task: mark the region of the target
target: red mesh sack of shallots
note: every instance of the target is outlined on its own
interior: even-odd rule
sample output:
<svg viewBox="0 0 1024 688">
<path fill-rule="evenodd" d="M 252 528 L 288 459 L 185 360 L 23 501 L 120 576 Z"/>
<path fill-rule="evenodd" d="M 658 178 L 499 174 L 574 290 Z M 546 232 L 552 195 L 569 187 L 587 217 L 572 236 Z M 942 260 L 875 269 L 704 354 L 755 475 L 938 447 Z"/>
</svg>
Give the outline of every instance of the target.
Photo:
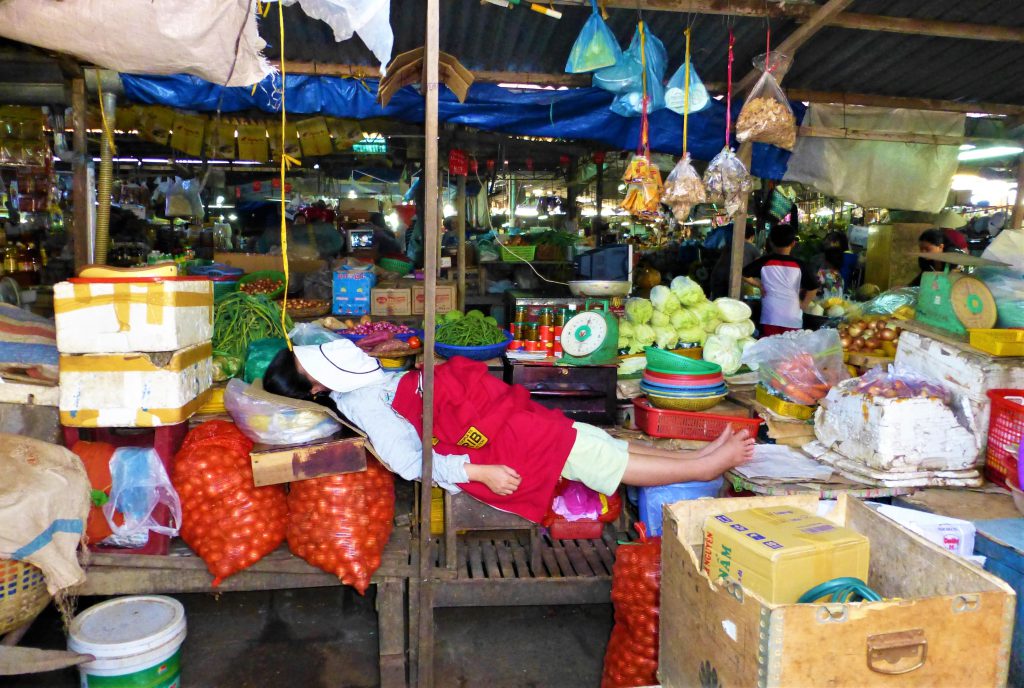
<svg viewBox="0 0 1024 688">
<path fill-rule="evenodd" d="M 611 599 L 614 606 L 614 624 L 605 656 L 601 688 L 621 688 L 654 685 L 658 683 L 656 674 L 658 661 L 661 560 L 661 537 L 648 538 L 642 524 L 636 524 L 641 539 L 631 544 L 622 544 L 617 549 L 613 572 Z"/>
<path fill-rule="evenodd" d="M 337 576 L 344 584 L 353 586 L 361 595 L 368 588 L 373 573 L 380 567 L 382 554 L 392 531 L 395 505 L 393 474 L 371 457 L 365 471 L 292 482 L 288 497 L 289 517 L 287 534 L 289 550 L 309 563 Z"/>
<path fill-rule="evenodd" d="M 277 548 L 284 541 L 287 521 L 287 500 L 282 486 L 254 487 L 249 453 L 253 445 L 232 422 L 210 421 L 190 431 L 176 457 L 171 479 L 182 504 L 182 523 L 180 534 L 187 544 L 204 560 L 214 577 L 213 586 L 217 586 L 226 578 L 252 565 Z"/>
</svg>

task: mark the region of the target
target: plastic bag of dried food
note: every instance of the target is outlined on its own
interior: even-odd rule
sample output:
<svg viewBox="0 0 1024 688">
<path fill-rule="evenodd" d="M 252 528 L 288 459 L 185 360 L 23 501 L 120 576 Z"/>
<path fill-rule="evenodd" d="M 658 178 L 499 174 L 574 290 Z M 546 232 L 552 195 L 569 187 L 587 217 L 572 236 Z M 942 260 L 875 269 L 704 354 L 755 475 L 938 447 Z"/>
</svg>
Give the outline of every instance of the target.
<svg viewBox="0 0 1024 688">
<path fill-rule="evenodd" d="M 769 70 L 764 72 L 751 91 L 740 112 L 736 125 L 736 136 L 738 141 L 743 142 L 749 141 L 770 144 L 792 151 L 795 145 L 797 128 L 794 113 L 776 79 Z"/>
<path fill-rule="evenodd" d="M 693 206 L 706 202 L 707 197 L 703 182 L 692 165 L 689 153 L 678 161 L 676 165 L 666 178 L 661 201 L 668 204 L 677 220 L 682 223 L 687 220 Z"/>
<path fill-rule="evenodd" d="M 628 186 L 626 197 L 621 205 L 623 209 L 638 217 L 657 217 L 659 210 L 659 205 L 662 198 L 663 184 L 659 168 L 645 155 L 634 155 L 627 167 L 622 179 Z"/>
<path fill-rule="evenodd" d="M 707 196 L 707 202 L 723 204 L 727 213 L 731 215 L 737 211 L 745 194 L 749 194 L 753 187 L 752 181 L 747 169 L 731 149 L 727 146 L 709 163 L 703 178 Z"/>
</svg>

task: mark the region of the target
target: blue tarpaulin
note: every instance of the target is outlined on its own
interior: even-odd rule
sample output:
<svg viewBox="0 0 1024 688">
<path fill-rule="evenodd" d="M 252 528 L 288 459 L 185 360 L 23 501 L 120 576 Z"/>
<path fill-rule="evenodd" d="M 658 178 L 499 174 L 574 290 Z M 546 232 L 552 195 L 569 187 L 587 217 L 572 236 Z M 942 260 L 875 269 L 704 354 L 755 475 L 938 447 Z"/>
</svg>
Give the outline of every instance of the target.
<svg viewBox="0 0 1024 688">
<path fill-rule="evenodd" d="M 510 134 L 594 141 L 619 150 L 636 149 L 640 132 L 640 117 L 625 118 L 608 109 L 614 96 L 603 89 L 583 88 L 558 91 L 515 91 L 492 84 L 473 84 L 464 103 L 460 103 L 452 92 L 443 88 L 439 94 L 439 121 Z M 287 111 L 298 115 L 320 115 L 351 119 L 388 118 L 409 123 L 423 123 L 425 107 L 424 98 L 411 86 L 399 90 L 385 108 L 376 103 L 377 81 L 308 75 L 288 75 L 285 95 Z M 131 101 L 203 112 L 215 111 L 219 103 L 223 112 L 255 110 L 271 113 L 280 111 L 280 75 L 271 75 L 254 88 L 242 87 L 227 88 L 190 76 L 142 76 L 121 74 L 126 96 Z M 722 149 L 724 143 L 725 105 L 713 99 L 708 108 L 689 117 L 689 151 L 695 159 L 709 161 Z M 650 144 L 653 151 L 677 155 L 681 153 L 682 116 L 663 108 L 650 116 Z M 751 173 L 762 178 L 781 180 L 788 164 L 789 153 L 772 146 L 754 144 Z M 805 108 L 799 103 L 792 103 L 800 122 Z"/>
</svg>

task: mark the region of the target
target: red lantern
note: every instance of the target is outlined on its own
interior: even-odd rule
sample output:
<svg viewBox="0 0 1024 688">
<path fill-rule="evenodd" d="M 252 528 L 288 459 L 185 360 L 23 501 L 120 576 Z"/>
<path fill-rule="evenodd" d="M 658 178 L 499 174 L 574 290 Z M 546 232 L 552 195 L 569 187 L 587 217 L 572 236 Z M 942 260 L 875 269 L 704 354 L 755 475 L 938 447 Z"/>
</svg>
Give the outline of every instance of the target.
<svg viewBox="0 0 1024 688">
<path fill-rule="evenodd" d="M 533 171 L 534 167 L 534 162 L 532 158 L 533 157 L 527 157 L 525 163 L 526 163 L 526 167 L 528 171 Z"/>
<path fill-rule="evenodd" d="M 488 172 L 493 172 L 495 168 L 495 160 L 491 159 L 486 160 L 486 165 Z"/>
<path fill-rule="evenodd" d="M 476 158 L 472 158 L 469 162 L 469 171 L 474 174 L 478 174 L 479 166 L 478 162 Z"/>
<path fill-rule="evenodd" d="M 262 187 L 262 183 L 259 181 L 254 181 L 252 187 L 253 185 L 253 191 L 257 193 L 261 191 Z"/>
<path fill-rule="evenodd" d="M 570 165 L 571 161 L 569 156 L 565 155 L 560 155 L 559 162 L 560 166 L 564 169 L 568 169 Z"/>
<path fill-rule="evenodd" d="M 281 185 L 280 179 L 274 177 L 271 181 L 272 188 L 274 189 L 278 189 L 282 186 Z"/>
<path fill-rule="evenodd" d="M 593 161 L 597 164 L 601 164 L 605 162 L 605 151 L 598 151 L 593 154 Z"/>
<path fill-rule="evenodd" d="M 292 191 L 293 187 L 291 183 L 285 183 L 285 184 L 284 188 L 286 193 L 292 193 Z"/>
<path fill-rule="evenodd" d="M 449 153 L 449 174 L 456 176 L 466 176 L 468 172 L 468 158 L 465 152 L 461 150 L 452 148 Z"/>
<path fill-rule="evenodd" d="M 242 190 L 240 186 L 239 187 L 235 187 L 235 195 L 236 199 L 241 199 L 242 195 Z"/>
</svg>

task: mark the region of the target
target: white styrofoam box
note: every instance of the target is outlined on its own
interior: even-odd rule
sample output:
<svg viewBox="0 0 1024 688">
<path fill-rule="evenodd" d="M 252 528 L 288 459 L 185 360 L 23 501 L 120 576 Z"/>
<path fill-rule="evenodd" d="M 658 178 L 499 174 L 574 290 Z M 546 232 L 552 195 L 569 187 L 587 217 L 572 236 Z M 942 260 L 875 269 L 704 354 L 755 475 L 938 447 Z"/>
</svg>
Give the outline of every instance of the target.
<svg viewBox="0 0 1024 688">
<path fill-rule="evenodd" d="M 852 390 L 860 381 L 856 379 L 847 381 L 832 389 L 816 411 L 814 426 L 817 439 L 827 448 L 872 468 L 891 471 L 958 470 L 973 467 L 978 461 L 974 436 L 959 423 L 953 411 L 940 400 L 920 397 L 905 399 L 893 399 L 877 396 L 873 397 Z"/>
<path fill-rule="evenodd" d="M 211 339 L 213 324 L 213 283 L 207 279 L 196 277 L 164 278 L 147 281 L 77 280 L 54 285 L 54 303 L 56 334 L 58 351 L 65 354 L 155 352 L 176 351 Z"/>
<path fill-rule="evenodd" d="M 934 340 L 924 335 L 904 330 L 900 337 L 894 364 L 898 368 L 914 372 L 941 385 L 952 393 L 955 402 L 959 402 L 965 410 L 965 420 L 969 429 L 974 434 L 979 463 L 983 462 L 988 429 L 991 404 L 986 392 L 991 389 L 1009 388 L 1024 389 L 1024 367 L 1020 358 L 1000 358 L 970 349 L 965 343 L 962 348 Z"/>
<path fill-rule="evenodd" d="M 203 402 L 206 390 L 211 387 L 213 372 L 211 342 L 203 342 L 172 353 L 83 354 L 60 356 L 60 391 L 59 410 L 62 425 L 73 427 L 152 427 L 180 423 L 192 416 Z"/>
<path fill-rule="evenodd" d="M 959 556 L 968 558 L 973 555 L 976 529 L 972 522 L 917 510 L 887 505 L 879 505 L 878 511 L 912 531 Z"/>
</svg>

